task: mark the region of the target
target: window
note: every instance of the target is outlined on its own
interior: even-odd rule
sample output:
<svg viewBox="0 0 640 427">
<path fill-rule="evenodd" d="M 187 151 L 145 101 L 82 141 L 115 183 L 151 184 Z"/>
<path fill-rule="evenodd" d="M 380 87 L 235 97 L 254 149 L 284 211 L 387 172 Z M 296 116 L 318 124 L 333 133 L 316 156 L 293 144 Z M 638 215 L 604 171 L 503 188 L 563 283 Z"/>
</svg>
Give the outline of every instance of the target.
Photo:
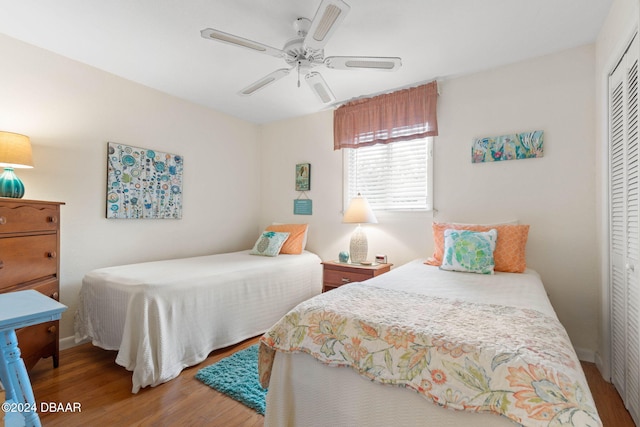
<svg viewBox="0 0 640 427">
<path fill-rule="evenodd" d="M 432 210 L 432 137 L 424 138 L 385 144 L 380 144 L 352 149 L 344 149 L 344 203 L 345 209 L 351 199 L 359 193 L 366 197 L 374 211 Z"/>
</svg>

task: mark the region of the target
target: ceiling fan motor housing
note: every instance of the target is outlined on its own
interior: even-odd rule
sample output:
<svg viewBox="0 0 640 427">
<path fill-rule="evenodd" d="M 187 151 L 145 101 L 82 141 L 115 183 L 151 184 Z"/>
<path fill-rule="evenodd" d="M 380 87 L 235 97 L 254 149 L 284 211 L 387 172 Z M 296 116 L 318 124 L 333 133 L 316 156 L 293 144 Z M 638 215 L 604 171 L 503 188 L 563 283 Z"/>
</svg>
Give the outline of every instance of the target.
<svg viewBox="0 0 640 427">
<path fill-rule="evenodd" d="M 309 19 L 305 18 L 299 18 L 294 21 L 293 26 L 296 31 L 298 35 L 298 36 L 303 38 L 307 35 L 309 30 L 311 26 L 311 22 Z"/>
<path fill-rule="evenodd" d="M 285 61 L 292 66 L 310 68 L 316 65 L 322 64 L 324 60 L 324 49 L 311 49 L 305 46 L 304 43 L 305 36 L 307 35 L 306 30 L 300 30 L 298 24 L 307 22 L 306 27 L 308 31 L 308 26 L 312 22 L 305 18 L 298 18 L 294 23 L 294 27 L 298 32 L 298 37 L 295 37 L 287 41 L 282 49 L 286 54 Z"/>
</svg>

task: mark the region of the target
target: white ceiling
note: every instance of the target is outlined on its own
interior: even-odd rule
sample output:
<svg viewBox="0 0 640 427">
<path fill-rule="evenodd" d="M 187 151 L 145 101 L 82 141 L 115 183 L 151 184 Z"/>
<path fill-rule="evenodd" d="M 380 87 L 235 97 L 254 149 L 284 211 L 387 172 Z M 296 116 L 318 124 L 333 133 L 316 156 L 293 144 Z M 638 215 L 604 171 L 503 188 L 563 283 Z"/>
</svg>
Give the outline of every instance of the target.
<svg viewBox="0 0 640 427">
<path fill-rule="evenodd" d="M 275 70 L 286 66 L 284 60 L 201 38 L 199 30 L 210 27 L 279 48 L 295 34 L 292 23 L 298 17 L 313 18 L 321 0 L 0 0 L 0 32 L 7 35 L 167 93 L 255 123 L 264 123 L 317 112 L 326 108 L 304 83 L 298 89 L 296 72 L 291 74 L 249 97 L 238 96 L 237 91 Z M 325 48 L 325 56 L 400 56 L 403 64 L 398 72 L 350 71 L 319 69 L 339 102 L 427 81 L 466 74 L 594 42 L 613 0 L 345 0 L 352 9 Z"/>
</svg>

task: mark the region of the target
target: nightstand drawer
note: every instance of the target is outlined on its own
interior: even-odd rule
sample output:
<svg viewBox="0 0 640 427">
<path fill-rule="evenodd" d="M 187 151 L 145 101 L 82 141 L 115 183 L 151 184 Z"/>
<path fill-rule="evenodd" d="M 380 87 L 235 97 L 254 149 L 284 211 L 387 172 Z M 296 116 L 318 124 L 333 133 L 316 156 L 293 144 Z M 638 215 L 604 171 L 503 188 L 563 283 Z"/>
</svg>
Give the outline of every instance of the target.
<svg viewBox="0 0 640 427">
<path fill-rule="evenodd" d="M 323 265 L 323 292 L 334 289 L 349 283 L 365 281 L 379 275 L 390 271 L 392 264 L 377 264 L 365 266 L 366 265 L 342 263 L 333 261 L 326 261 L 322 263 Z"/>
<path fill-rule="evenodd" d="M 353 282 L 357 282 L 366 280 L 374 276 L 368 272 L 364 273 L 355 272 L 351 271 L 338 271 L 327 269 L 324 272 L 324 282 L 328 284 L 337 285 L 342 285 Z"/>
<path fill-rule="evenodd" d="M 28 371 L 32 369 L 39 360 L 43 358 L 57 355 L 57 348 L 59 336 L 58 330 L 59 326 L 59 320 L 47 322 L 24 328 L 18 329 L 16 333 L 18 340 L 22 358 Z"/>
</svg>

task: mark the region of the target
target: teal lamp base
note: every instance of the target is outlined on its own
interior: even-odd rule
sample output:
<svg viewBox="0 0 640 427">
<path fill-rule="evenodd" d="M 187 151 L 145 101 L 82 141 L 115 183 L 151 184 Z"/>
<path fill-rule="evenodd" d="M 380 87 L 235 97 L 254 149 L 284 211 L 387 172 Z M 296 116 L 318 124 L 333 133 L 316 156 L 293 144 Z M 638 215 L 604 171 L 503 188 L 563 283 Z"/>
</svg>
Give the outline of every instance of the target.
<svg viewBox="0 0 640 427">
<path fill-rule="evenodd" d="M 5 167 L 4 172 L 0 176 L 0 197 L 23 198 L 25 190 L 24 185 L 14 172 L 13 168 Z"/>
</svg>

